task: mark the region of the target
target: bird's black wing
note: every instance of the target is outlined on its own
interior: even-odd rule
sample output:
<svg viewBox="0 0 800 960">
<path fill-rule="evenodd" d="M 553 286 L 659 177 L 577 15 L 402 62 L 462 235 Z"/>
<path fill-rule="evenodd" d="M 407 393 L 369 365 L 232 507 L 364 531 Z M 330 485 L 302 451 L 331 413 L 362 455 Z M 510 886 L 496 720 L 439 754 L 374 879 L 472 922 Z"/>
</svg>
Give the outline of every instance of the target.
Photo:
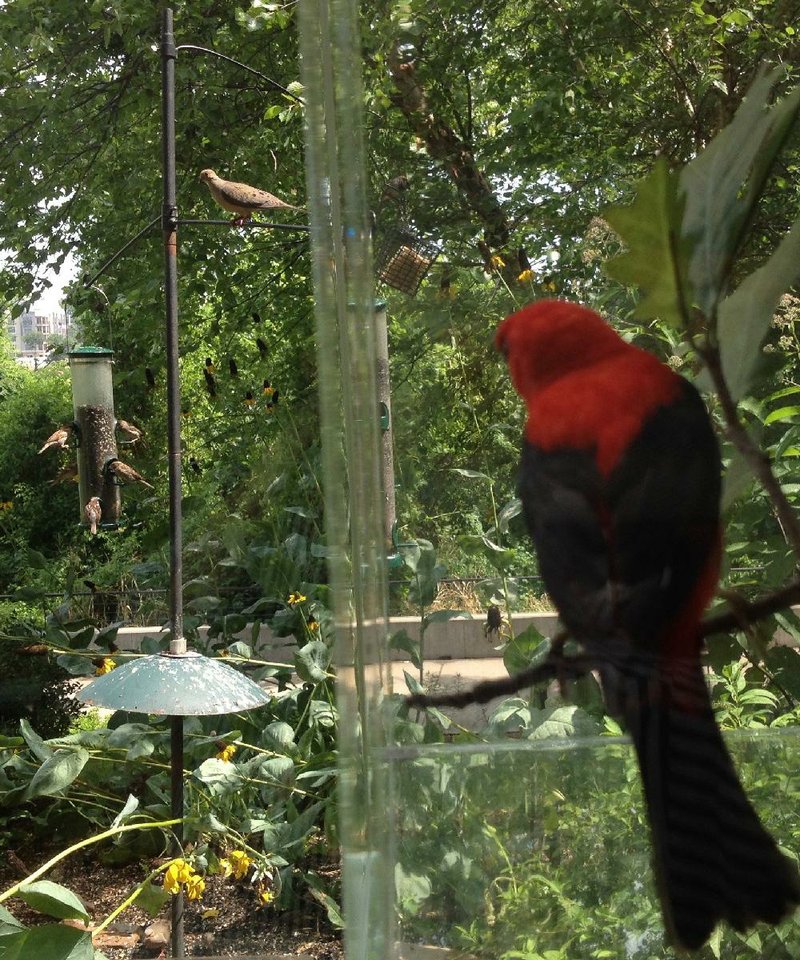
<svg viewBox="0 0 800 960">
<path fill-rule="evenodd" d="M 543 580 L 568 629 L 579 639 L 621 636 L 637 646 L 650 647 L 660 625 L 666 625 L 679 613 L 717 543 L 720 484 L 719 449 L 702 401 L 692 386 L 685 382 L 680 398 L 651 415 L 609 478 L 603 478 L 596 469 L 594 450 L 559 450 L 544 452 L 526 440 L 523 445 L 519 490 L 526 520 L 536 548 Z"/>
</svg>

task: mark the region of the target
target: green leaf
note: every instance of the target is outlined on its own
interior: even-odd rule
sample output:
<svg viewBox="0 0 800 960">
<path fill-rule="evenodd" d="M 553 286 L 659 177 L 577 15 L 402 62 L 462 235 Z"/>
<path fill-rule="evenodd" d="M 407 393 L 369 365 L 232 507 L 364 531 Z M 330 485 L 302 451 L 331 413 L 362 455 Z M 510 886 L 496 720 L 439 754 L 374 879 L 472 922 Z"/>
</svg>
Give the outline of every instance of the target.
<svg viewBox="0 0 800 960">
<path fill-rule="evenodd" d="M 171 895 L 161 886 L 154 885 L 151 881 L 147 880 L 143 886 L 135 901 L 135 905 L 146 912 L 151 917 L 155 917 L 160 913 L 164 906 L 169 900 Z"/>
<path fill-rule="evenodd" d="M 403 673 L 407 688 L 412 694 L 424 694 L 424 689 L 417 679 L 411 675 L 411 674 L 404 670 Z"/>
<path fill-rule="evenodd" d="M 501 508 L 498 514 L 497 521 L 497 527 L 501 533 L 505 533 L 508 529 L 509 521 L 521 513 L 522 509 L 522 503 L 520 498 L 513 498 Z"/>
<path fill-rule="evenodd" d="M 723 372 L 733 399 L 737 400 L 745 394 L 761 354 L 760 347 L 768 331 L 780 298 L 800 275 L 800 220 L 797 220 L 766 263 L 743 280 L 736 290 L 720 304 L 718 328 Z M 784 407 L 770 413 L 764 420 L 765 425 L 784 418 L 784 411 L 796 411 L 798 407 Z"/>
<path fill-rule="evenodd" d="M 403 911 L 411 915 L 418 913 L 423 903 L 430 897 L 432 890 L 431 882 L 428 877 L 406 871 L 399 862 L 395 867 L 395 884 L 397 900 Z"/>
<path fill-rule="evenodd" d="M 510 675 L 514 675 L 529 667 L 543 663 L 551 651 L 551 641 L 544 637 L 532 624 L 507 643 L 503 652 L 503 661 L 506 669 Z"/>
<path fill-rule="evenodd" d="M 389 638 L 388 645 L 390 650 L 398 650 L 407 653 L 413 665 L 419 668 L 421 665 L 421 658 L 420 643 L 412 638 L 405 629 L 403 629 L 392 634 Z"/>
<path fill-rule="evenodd" d="M 139 799 L 130 793 L 123 808 L 111 823 L 112 828 L 119 826 L 125 822 L 139 807 Z"/>
<path fill-rule="evenodd" d="M 25 790 L 25 798 L 29 799 L 39 796 L 52 796 L 61 792 L 75 780 L 89 759 L 89 752 L 82 748 L 74 750 L 58 750 L 39 767 Z"/>
<path fill-rule="evenodd" d="M 4 936 L 21 929 L 25 929 L 25 925 L 16 919 L 7 909 L 0 905 L 0 936 Z"/>
<path fill-rule="evenodd" d="M 18 894 L 31 908 L 41 913 L 60 919 L 76 919 L 89 920 L 90 916 L 83 903 L 78 896 L 66 887 L 48 880 L 41 880 L 35 882 L 21 885 Z"/>
<path fill-rule="evenodd" d="M 753 477 L 753 469 L 750 463 L 738 449 L 734 449 L 723 478 L 723 489 L 721 501 L 721 505 L 723 512 L 730 508 L 750 487 Z"/>
<path fill-rule="evenodd" d="M 454 472 L 462 476 L 469 478 L 486 480 L 487 481 L 492 482 L 492 478 L 482 472 L 463 468 L 451 468 L 451 472 Z"/>
<path fill-rule="evenodd" d="M 643 319 L 660 318 L 671 326 L 679 328 L 685 325 L 687 310 L 686 280 L 688 245 L 680 238 L 681 204 L 677 196 L 678 178 L 668 167 L 664 157 L 658 159 L 652 170 L 637 186 L 635 200 L 631 206 L 615 206 L 604 210 L 604 216 L 626 244 L 627 251 L 606 263 L 606 269 L 610 276 L 625 284 L 641 287 L 643 295 L 635 310 L 635 316 Z"/>
<path fill-rule="evenodd" d="M 325 908 L 328 919 L 334 927 L 341 929 L 344 925 L 340 906 L 332 896 L 327 886 L 317 874 L 312 871 L 308 871 L 304 876 L 306 882 L 313 896 Z"/>
<path fill-rule="evenodd" d="M 242 658 L 243 659 L 252 659 L 252 648 L 246 643 L 242 641 L 236 641 L 229 645 L 227 649 L 230 655 Z"/>
<path fill-rule="evenodd" d="M 328 676 L 328 669 L 331 659 L 331 653 L 327 645 L 322 641 L 311 641 L 298 650 L 295 655 L 295 667 L 300 678 L 306 682 L 320 683 L 326 680 Z"/>
<path fill-rule="evenodd" d="M 794 422 L 800 413 L 800 406 L 794 405 L 778 408 L 772 411 L 764 417 L 763 425 L 766 426 L 776 422 Z"/>
<path fill-rule="evenodd" d="M 800 702 L 800 651 L 786 646 L 780 646 L 769 649 L 764 657 L 766 666 L 776 678 L 780 684 L 791 696 Z"/>
<path fill-rule="evenodd" d="M 800 105 L 800 86 L 775 106 L 767 108 L 767 100 L 782 70 L 774 70 L 757 77 L 733 119 L 682 172 L 680 178 L 681 192 L 685 199 L 683 234 L 691 243 L 691 255 L 688 270 L 695 301 L 706 316 L 712 317 L 728 277 L 731 265 L 741 243 L 744 226 L 760 196 L 774 158 L 785 138 Z"/>
<path fill-rule="evenodd" d="M 70 654 L 63 654 L 57 657 L 57 663 L 72 676 L 89 676 L 93 674 L 94 670 L 89 657 Z"/>
<path fill-rule="evenodd" d="M 562 706 L 552 709 L 532 711 L 531 725 L 533 729 L 528 735 L 529 739 L 534 740 L 593 735 L 599 733 L 599 728 L 593 719 L 580 708 L 576 706 Z"/>
<path fill-rule="evenodd" d="M 426 613 L 423 618 L 423 629 L 427 629 L 429 625 L 435 623 L 448 622 L 454 619 L 463 618 L 472 620 L 472 616 L 468 611 L 452 609 L 443 609 Z"/>
<path fill-rule="evenodd" d="M 286 752 L 287 750 L 295 748 L 295 735 L 294 730 L 291 725 L 282 721 L 273 721 L 265 727 L 262 733 L 261 740 L 261 745 L 278 752 Z"/>
<path fill-rule="evenodd" d="M 37 760 L 44 761 L 53 756 L 53 749 L 47 745 L 44 741 L 33 729 L 27 720 L 23 719 L 20 722 L 20 731 L 27 745 Z"/>
<path fill-rule="evenodd" d="M 90 933 L 59 924 L 46 924 L 2 938 L 2 960 L 69 960 L 95 960 L 96 956 L 92 943 Z"/>
</svg>

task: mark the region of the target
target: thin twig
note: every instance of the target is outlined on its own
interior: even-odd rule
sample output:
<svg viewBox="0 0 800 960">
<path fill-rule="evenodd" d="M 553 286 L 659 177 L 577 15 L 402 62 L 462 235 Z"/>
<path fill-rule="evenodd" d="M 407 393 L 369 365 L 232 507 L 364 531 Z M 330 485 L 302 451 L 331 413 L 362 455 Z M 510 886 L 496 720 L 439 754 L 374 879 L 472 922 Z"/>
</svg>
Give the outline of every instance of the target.
<svg viewBox="0 0 800 960">
<path fill-rule="evenodd" d="M 718 348 L 710 343 L 698 348 L 712 379 L 719 400 L 725 423 L 725 430 L 730 440 L 746 460 L 771 500 L 784 534 L 796 557 L 800 562 L 800 523 L 772 470 L 769 458 L 754 442 L 740 420 L 736 406 L 725 379 Z"/>
<path fill-rule="evenodd" d="M 459 692 L 430 695 L 424 694 L 414 694 L 407 697 L 405 703 L 421 710 L 428 706 L 461 708 L 474 704 L 484 704 L 499 696 L 509 696 L 529 687 L 557 679 L 561 681 L 577 679 L 600 667 L 602 658 L 579 655 L 566 656 L 558 650 L 553 650 L 544 662 L 508 677 L 482 681 L 470 688 Z M 728 610 L 707 618 L 701 623 L 699 634 L 701 638 L 742 629 L 745 623 L 750 625 L 800 601 L 800 578 L 753 602 L 744 602 L 735 610 Z M 790 703 L 792 699 L 786 692 L 781 690 Z"/>
<path fill-rule="evenodd" d="M 744 602 L 734 610 L 729 609 L 704 619 L 700 626 L 700 636 L 703 638 L 742 629 L 744 623 L 751 625 L 783 609 L 800 602 L 800 578 L 794 580 L 777 590 L 751 602 Z"/>
</svg>

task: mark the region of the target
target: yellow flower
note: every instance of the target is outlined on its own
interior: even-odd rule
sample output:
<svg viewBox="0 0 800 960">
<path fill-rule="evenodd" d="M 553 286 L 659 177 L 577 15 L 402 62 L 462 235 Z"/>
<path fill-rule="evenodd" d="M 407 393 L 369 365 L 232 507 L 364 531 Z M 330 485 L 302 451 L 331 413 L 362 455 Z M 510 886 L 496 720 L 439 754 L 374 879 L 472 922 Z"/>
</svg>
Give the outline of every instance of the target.
<svg viewBox="0 0 800 960">
<path fill-rule="evenodd" d="M 231 762 L 232 759 L 236 752 L 236 746 L 232 744 L 228 744 L 216 754 L 216 758 L 224 762 Z"/>
<path fill-rule="evenodd" d="M 518 276 L 518 281 L 522 283 L 530 281 L 533 277 L 533 271 L 530 269 L 524 269 Z"/>
<path fill-rule="evenodd" d="M 235 850 L 229 856 L 229 860 L 231 865 L 233 874 L 236 879 L 241 879 L 245 877 L 249 868 L 253 861 L 245 851 Z"/>
<path fill-rule="evenodd" d="M 199 874 L 193 874 L 186 882 L 186 893 L 189 900 L 197 900 L 202 898 L 205 887 L 205 881 Z"/>
<path fill-rule="evenodd" d="M 490 263 L 491 267 L 495 269 L 499 269 L 505 266 L 505 262 L 501 256 L 497 254 L 491 255 Z"/>
<path fill-rule="evenodd" d="M 8 500 L 0 502 L 0 511 L 5 511 L 13 509 L 13 501 Z"/>
<path fill-rule="evenodd" d="M 226 878 L 231 876 L 233 872 L 233 866 L 228 858 L 220 858 L 218 861 L 218 870 L 221 875 Z"/>
<path fill-rule="evenodd" d="M 117 666 L 114 660 L 110 658 L 103 658 L 102 663 L 96 668 L 95 673 L 96 676 L 101 676 L 109 673 Z"/>
<path fill-rule="evenodd" d="M 306 601 L 307 597 L 298 592 L 292 592 L 289 596 L 287 601 L 289 605 L 294 606 Z"/>
<path fill-rule="evenodd" d="M 164 889 L 171 894 L 177 894 L 182 884 L 187 884 L 197 876 L 192 866 L 180 857 L 170 862 L 164 876 Z"/>
<path fill-rule="evenodd" d="M 262 904 L 266 905 L 275 900 L 275 894 L 273 890 L 265 885 L 261 884 L 258 888 L 258 896 Z"/>
<path fill-rule="evenodd" d="M 318 633 L 319 629 L 319 622 L 315 620 L 311 620 L 307 622 L 308 630 L 312 633 Z"/>
</svg>

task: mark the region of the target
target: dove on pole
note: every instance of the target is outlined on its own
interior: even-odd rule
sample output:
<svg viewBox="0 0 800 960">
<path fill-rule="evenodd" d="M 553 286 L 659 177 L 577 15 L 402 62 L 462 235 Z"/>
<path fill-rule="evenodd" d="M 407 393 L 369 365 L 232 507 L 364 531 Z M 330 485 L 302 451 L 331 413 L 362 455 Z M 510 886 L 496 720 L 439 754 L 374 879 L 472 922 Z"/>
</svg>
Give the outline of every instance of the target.
<svg viewBox="0 0 800 960">
<path fill-rule="evenodd" d="M 207 185 L 214 200 L 224 209 L 237 215 L 231 223 L 235 225 L 242 226 L 249 220 L 254 212 L 260 210 L 285 209 L 300 209 L 287 203 L 268 192 L 244 183 L 224 180 L 211 169 L 204 169 L 200 174 L 200 180 Z"/>
</svg>

